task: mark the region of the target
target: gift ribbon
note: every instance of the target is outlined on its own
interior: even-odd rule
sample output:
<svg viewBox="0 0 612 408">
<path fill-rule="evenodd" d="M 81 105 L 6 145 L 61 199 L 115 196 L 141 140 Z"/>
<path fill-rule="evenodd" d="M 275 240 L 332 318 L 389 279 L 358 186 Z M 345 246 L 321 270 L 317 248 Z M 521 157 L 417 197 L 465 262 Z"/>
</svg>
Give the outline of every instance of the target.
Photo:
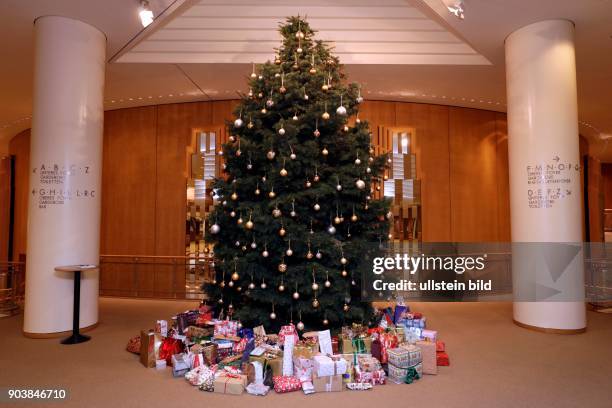
<svg viewBox="0 0 612 408">
<path fill-rule="evenodd" d="M 415 368 L 416 367 L 409 367 L 407 370 L 405 381 L 406 384 L 410 384 L 414 381 L 420 379 L 420 377 L 418 373 Z"/>
<path fill-rule="evenodd" d="M 355 353 L 364 353 L 366 352 L 366 348 L 364 340 L 360 338 L 355 338 L 351 340 L 354 354 Z"/>
</svg>

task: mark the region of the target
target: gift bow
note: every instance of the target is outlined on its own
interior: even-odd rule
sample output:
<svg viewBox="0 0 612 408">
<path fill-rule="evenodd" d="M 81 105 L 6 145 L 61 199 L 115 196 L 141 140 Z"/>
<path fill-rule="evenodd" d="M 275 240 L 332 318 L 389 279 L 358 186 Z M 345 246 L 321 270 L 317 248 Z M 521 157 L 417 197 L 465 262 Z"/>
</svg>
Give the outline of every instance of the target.
<svg viewBox="0 0 612 408">
<path fill-rule="evenodd" d="M 405 382 L 406 384 L 410 384 L 414 381 L 420 379 L 420 377 L 418 373 L 415 368 L 416 367 L 409 367 L 407 371 L 407 376 L 406 374 Z"/>
</svg>

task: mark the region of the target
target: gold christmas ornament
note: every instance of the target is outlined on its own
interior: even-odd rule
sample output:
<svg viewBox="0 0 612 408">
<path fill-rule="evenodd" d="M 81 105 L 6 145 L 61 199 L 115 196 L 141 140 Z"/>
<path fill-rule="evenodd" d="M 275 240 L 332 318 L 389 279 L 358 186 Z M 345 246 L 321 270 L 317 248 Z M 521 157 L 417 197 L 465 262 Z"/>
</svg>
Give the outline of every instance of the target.
<svg viewBox="0 0 612 408">
<path fill-rule="evenodd" d="M 266 154 L 267 159 L 269 160 L 273 160 L 275 158 L 276 154 L 273 150 L 269 150 Z"/>
<path fill-rule="evenodd" d="M 330 115 L 327 111 L 322 114 L 322 119 L 327 120 L 330 118 Z"/>
<path fill-rule="evenodd" d="M 278 268 L 279 272 L 283 273 L 287 271 L 287 266 L 283 261 L 282 263 L 278 265 Z"/>
<path fill-rule="evenodd" d="M 329 150 L 328 152 L 327 148 L 324 147 L 322 151 L 323 156 L 327 156 L 329 154 Z"/>
<path fill-rule="evenodd" d="M 277 208 L 275 208 L 274 210 L 273 208 L 272 215 L 276 218 L 277 218 L 281 216 L 282 214 L 281 210 Z"/>
<path fill-rule="evenodd" d="M 316 309 L 317 308 L 318 308 L 320 304 L 318 300 L 318 299 L 315 298 L 312 302 L 312 307 Z"/>
<path fill-rule="evenodd" d="M 356 186 L 359 190 L 363 190 L 364 189 L 366 185 L 364 181 L 360 179 L 359 178 L 356 182 Z"/>
<path fill-rule="evenodd" d="M 279 173 L 281 173 L 279 174 L 283 177 L 286 177 L 288 175 L 288 171 L 284 168 L 282 168 Z"/>
<path fill-rule="evenodd" d="M 238 199 L 238 196 L 236 192 L 233 192 L 230 197 L 231 199 L 235 201 L 236 200 Z"/>
<path fill-rule="evenodd" d="M 271 198 L 272 199 L 276 197 L 276 193 L 272 190 L 271 190 L 268 195 L 270 199 Z"/>
<path fill-rule="evenodd" d="M 234 281 L 238 280 L 239 278 L 239 274 L 236 272 L 235 272 L 231 275 L 231 279 Z"/>
<path fill-rule="evenodd" d="M 286 235 L 286 231 L 282 226 L 280 230 L 279 229 L 279 234 L 281 237 Z"/>
</svg>

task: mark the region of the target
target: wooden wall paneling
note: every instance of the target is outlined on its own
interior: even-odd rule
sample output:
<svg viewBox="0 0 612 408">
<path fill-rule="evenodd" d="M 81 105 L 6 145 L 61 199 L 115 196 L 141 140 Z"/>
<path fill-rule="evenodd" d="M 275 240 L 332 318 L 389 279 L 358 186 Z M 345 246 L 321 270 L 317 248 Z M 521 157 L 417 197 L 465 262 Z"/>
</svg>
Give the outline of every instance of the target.
<svg viewBox="0 0 612 408">
<path fill-rule="evenodd" d="M 603 191 L 604 199 L 604 209 L 612 209 L 612 163 L 601 163 L 601 172 L 603 183 L 602 187 Z"/>
<path fill-rule="evenodd" d="M 10 199 L 11 191 L 10 187 L 11 173 L 11 158 L 7 155 L 6 157 L 0 158 L 0 262 L 4 262 L 8 261 L 9 230 L 10 226 Z"/>
<path fill-rule="evenodd" d="M 187 179 L 189 175 L 189 169 L 186 165 L 184 160 L 187 150 L 191 148 L 191 141 L 194 127 L 206 125 L 210 123 L 212 116 L 211 102 L 198 102 L 196 103 L 163 105 L 158 107 L 157 116 L 157 158 L 155 214 L 156 228 L 155 255 L 160 256 L 185 256 L 185 235 L 186 199 Z M 160 297 L 166 297 L 172 292 L 185 292 L 185 268 L 183 264 L 167 265 L 171 260 L 161 258 L 155 268 L 155 296 Z"/>
<path fill-rule="evenodd" d="M 451 210 L 449 170 L 449 109 L 445 106 L 409 103 L 396 103 L 396 120 L 397 126 L 408 126 L 416 128 L 413 140 L 413 149 L 416 155 L 417 177 L 421 183 L 421 210 L 422 236 L 423 242 L 451 242 Z"/>
<path fill-rule="evenodd" d="M 498 204 L 498 242 L 511 242 L 511 231 L 509 179 L 508 144 L 508 135 L 506 114 L 502 113 L 495 113 L 496 143 L 496 160 Z"/>
<path fill-rule="evenodd" d="M 229 120 L 233 120 L 233 112 L 240 102 L 237 100 L 225 100 L 223 101 L 216 101 L 212 102 L 212 112 L 211 125 L 225 125 L 225 122 Z M 224 143 L 227 141 L 223 138 L 222 143 Z M 243 120 L 248 121 L 248 118 L 243 118 Z"/>
<path fill-rule="evenodd" d="M 497 171 L 496 161 L 497 139 L 495 129 L 495 113 L 481 110 L 451 107 L 449 113 L 449 125 L 451 208 L 451 221 L 452 241 L 457 242 L 494 242 L 498 240 L 499 234 L 498 220 Z"/>
<path fill-rule="evenodd" d="M 20 255 L 25 255 L 27 248 L 27 223 L 28 203 L 30 195 L 29 185 L 30 167 L 29 159 L 30 155 L 30 130 L 28 129 L 13 137 L 9 143 L 9 154 L 15 155 L 15 192 L 13 242 L 13 260 L 18 261 Z"/>
<path fill-rule="evenodd" d="M 103 167 L 103 182 L 101 238 L 101 253 L 116 255 L 155 255 L 156 195 L 156 157 L 157 147 L 156 132 L 157 106 L 108 111 L 105 115 Z M 135 283 L 141 291 L 140 295 L 152 296 L 154 288 L 150 265 L 140 265 L 133 270 L 124 264 L 106 269 L 101 275 L 100 287 L 103 294 L 116 294 L 117 290 L 133 293 Z"/>
</svg>

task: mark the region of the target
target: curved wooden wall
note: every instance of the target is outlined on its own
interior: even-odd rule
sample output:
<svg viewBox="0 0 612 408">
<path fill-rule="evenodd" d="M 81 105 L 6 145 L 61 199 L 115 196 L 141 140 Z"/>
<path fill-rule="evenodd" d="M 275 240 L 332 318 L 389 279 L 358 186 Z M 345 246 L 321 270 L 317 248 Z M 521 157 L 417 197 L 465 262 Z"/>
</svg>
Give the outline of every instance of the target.
<svg viewBox="0 0 612 408">
<path fill-rule="evenodd" d="M 193 129 L 221 125 L 229 118 L 237 101 L 213 101 L 150 106 L 116 110 L 105 112 L 101 249 L 102 254 L 184 255 L 186 178 L 185 151 L 190 144 Z M 416 132 L 417 174 L 422 184 L 422 226 L 423 240 L 432 242 L 465 241 L 510 241 L 510 228 L 506 115 L 502 113 L 457 107 L 388 101 L 365 101 L 359 117 L 369 121 L 374 134 L 380 126 L 414 128 Z M 26 239 L 29 154 L 29 131 L 24 131 L 10 141 L 10 153 L 17 156 L 17 178 L 14 258 L 25 251 Z"/>
</svg>

